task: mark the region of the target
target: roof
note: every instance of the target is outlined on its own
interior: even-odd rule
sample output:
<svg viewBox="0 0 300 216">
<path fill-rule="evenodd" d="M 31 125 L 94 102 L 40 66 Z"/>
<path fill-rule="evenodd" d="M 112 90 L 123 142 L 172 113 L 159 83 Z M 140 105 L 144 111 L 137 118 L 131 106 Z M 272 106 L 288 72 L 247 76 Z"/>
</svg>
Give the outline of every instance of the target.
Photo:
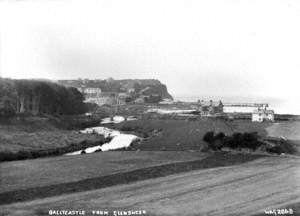
<svg viewBox="0 0 300 216">
<path fill-rule="evenodd" d="M 256 109 L 258 110 L 254 110 L 253 113 L 256 114 L 261 114 L 259 113 L 264 114 L 274 114 L 274 110 L 268 110 L 260 109 Z"/>
</svg>

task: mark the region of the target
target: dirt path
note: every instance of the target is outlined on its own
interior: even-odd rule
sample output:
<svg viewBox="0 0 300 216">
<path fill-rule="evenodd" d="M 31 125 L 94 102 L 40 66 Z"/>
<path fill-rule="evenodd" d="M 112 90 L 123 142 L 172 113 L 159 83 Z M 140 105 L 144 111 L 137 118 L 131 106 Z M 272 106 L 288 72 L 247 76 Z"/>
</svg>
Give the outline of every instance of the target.
<svg viewBox="0 0 300 216">
<path fill-rule="evenodd" d="M 237 166 L 217 168 L 201 170 L 154 179 L 147 180 L 127 185 L 121 185 L 103 189 L 37 200 L 29 202 L 1 206 L 3 212 L 9 215 L 32 215 L 46 213 L 50 209 L 75 209 L 73 210 L 85 209 L 89 214 L 91 210 L 119 209 L 117 210 L 134 210 L 139 209 L 147 211 L 148 215 L 248 215 L 262 213 L 269 208 L 282 207 L 286 207 L 300 202 L 300 159 L 296 157 L 272 157 L 261 159 Z"/>
</svg>

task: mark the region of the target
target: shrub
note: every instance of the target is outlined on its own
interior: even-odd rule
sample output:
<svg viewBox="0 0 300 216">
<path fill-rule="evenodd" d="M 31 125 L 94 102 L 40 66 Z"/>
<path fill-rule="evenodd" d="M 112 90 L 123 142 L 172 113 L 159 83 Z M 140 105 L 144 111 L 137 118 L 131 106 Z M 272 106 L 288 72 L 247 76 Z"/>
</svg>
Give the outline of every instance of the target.
<svg viewBox="0 0 300 216">
<path fill-rule="evenodd" d="M 212 131 L 210 131 L 206 133 L 203 137 L 203 141 L 207 142 L 208 143 L 212 143 L 214 140 L 214 132 Z"/>
<path fill-rule="evenodd" d="M 282 153 L 293 154 L 297 152 L 297 148 L 293 145 L 294 144 L 290 142 L 292 141 L 286 140 L 281 140 L 281 141 L 277 143 L 272 147 L 267 148 L 266 150 L 271 153 L 281 154 Z"/>
<path fill-rule="evenodd" d="M 219 140 L 223 141 L 226 136 L 223 132 L 219 132 L 214 138 L 215 140 Z"/>
<path fill-rule="evenodd" d="M 204 135 L 203 140 L 204 141 L 208 143 L 208 148 L 214 150 L 219 150 L 223 147 L 224 143 L 225 134 L 222 132 L 219 133 L 215 135 L 213 131 L 209 131 Z"/>
<path fill-rule="evenodd" d="M 271 153 L 274 153 L 279 154 L 283 153 L 283 149 L 279 146 L 273 146 L 275 147 L 268 148 L 267 151 Z"/>
<path fill-rule="evenodd" d="M 203 140 L 208 143 L 208 147 L 214 150 L 219 150 L 223 147 L 228 147 L 233 149 L 240 148 L 246 148 L 254 150 L 258 148 L 259 146 L 263 144 L 263 143 L 259 141 L 259 137 L 257 133 L 256 132 L 252 133 L 234 133 L 234 134 L 230 136 L 226 136 L 223 132 L 221 132 L 214 136 L 214 132 L 208 132 L 204 135 Z"/>
</svg>

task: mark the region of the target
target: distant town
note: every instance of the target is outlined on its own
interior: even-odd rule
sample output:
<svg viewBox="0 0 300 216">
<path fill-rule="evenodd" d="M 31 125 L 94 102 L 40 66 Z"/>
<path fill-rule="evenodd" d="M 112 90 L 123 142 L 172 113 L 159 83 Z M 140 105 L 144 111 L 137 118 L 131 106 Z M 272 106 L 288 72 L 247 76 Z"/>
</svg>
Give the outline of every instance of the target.
<svg viewBox="0 0 300 216">
<path fill-rule="evenodd" d="M 223 103 L 220 99 L 219 101 L 207 100 L 207 101 L 200 99 L 194 102 L 175 101 L 172 96 L 168 93 L 167 86 L 157 80 L 151 79 L 138 79 L 114 80 L 112 77 L 107 79 L 101 80 L 78 79 L 76 80 L 59 80 L 56 82 L 50 82 L 31 80 L 15 80 L 3 79 L 3 89 L 2 94 L 4 94 L 0 99 L 0 112 L 2 115 L 16 113 L 30 113 L 34 115 L 44 113 L 72 114 L 77 114 L 85 110 L 87 114 L 91 115 L 102 107 L 114 107 L 114 110 L 127 105 L 145 105 L 149 108 L 147 113 L 170 114 L 181 116 L 220 117 L 231 119 L 250 119 L 255 122 L 272 121 L 276 120 L 274 110 L 270 109 L 268 103 Z M 95 105 L 98 109 L 85 108 L 82 102 L 91 105 Z M 63 103 L 73 104 L 72 109 L 64 109 L 68 106 Z M 83 101 L 75 91 L 76 90 L 83 95 Z M 63 99 L 59 99 L 59 97 L 67 97 L 70 101 Z M 67 90 L 62 90 L 63 86 Z M 57 103 L 57 107 L 53 106 Z"/>
<path fill-rule="evenodd" d="M 86 103 L 93 103 L 99 106 L 109 105 L 113 106 L 129 104 L 143 104 L 147 103 L 161 105 L 163 108 L 165 104 L 169 106 L 184 103 L 179 101 L 174 101 L 171 95 L 167 92 L 167 88 L 157 80 L 114 80 L 112 77 L 105 80 L 93 80 L 83 79 L 75 80 L 61 80 L 57 82 L 67 86 L 75 87 L 84 95 Z M 212 117 L 221 116 L 225 114 L 230 118 L 245 116 L 249 118 L 249 114 L 251 114 L 251 120 L 255 122 L 274 121 L 274 110 L 270 109 L 268 103 L 223 103 L 221 100 L 217 101 L 208 100 L 210 101 L 199 100 L 196 102 L 185 103 L 188 109 L 192 110 L 193 114 L 197 114 L 201 116 L 207 116 Z M 168 113 L 178 113 L 178 111 L 174 110 Z M 187 114 L 188 114 L 186 110 L 182 110 Z"/>
</svg>

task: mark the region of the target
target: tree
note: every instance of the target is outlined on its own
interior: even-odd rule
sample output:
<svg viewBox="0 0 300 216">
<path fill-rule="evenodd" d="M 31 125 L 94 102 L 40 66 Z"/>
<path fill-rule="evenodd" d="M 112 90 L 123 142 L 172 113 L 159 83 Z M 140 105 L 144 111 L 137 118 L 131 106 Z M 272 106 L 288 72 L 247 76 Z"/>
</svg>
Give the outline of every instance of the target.
<svg viewBox="0 0 300 216">
<path fill-rule="evenodd" d="M 50 82 L 31 80 L 10 80 L 0 79 L 0 101 L 10 101 L 12 105 L 17 113 L 30 113 L 34 115 L 41 114 L 80 114 L 85 112 L 86 108 L 83 95 L 75 88 L 67 88 L 58 84 Z"/>
<path fill-rule="evenodd" d="M 217 150 L 214 144 L 214 132 L 212 131 L 210 131 L 206 133 L 203 137 L 203 141 L 207 142 L 209 150 L 210 149 Z"/>
<path fill-rule="evenodd" d="M 212 131 L 207 132 L 204 136 L 203 139 L 203 141 L 204 141 L 208 143 L 209 143 L 213 142 L 214 138 L 214 132 Z"/>
<path fill-rule="evenodd" d="M 9 79 L 1 79 L 0 77 L 0 115 L 5 116 L 9 115 L 13 115 L 16 111 L 17 94 L 15 89 L 13 81 Z"/>
</svg>

